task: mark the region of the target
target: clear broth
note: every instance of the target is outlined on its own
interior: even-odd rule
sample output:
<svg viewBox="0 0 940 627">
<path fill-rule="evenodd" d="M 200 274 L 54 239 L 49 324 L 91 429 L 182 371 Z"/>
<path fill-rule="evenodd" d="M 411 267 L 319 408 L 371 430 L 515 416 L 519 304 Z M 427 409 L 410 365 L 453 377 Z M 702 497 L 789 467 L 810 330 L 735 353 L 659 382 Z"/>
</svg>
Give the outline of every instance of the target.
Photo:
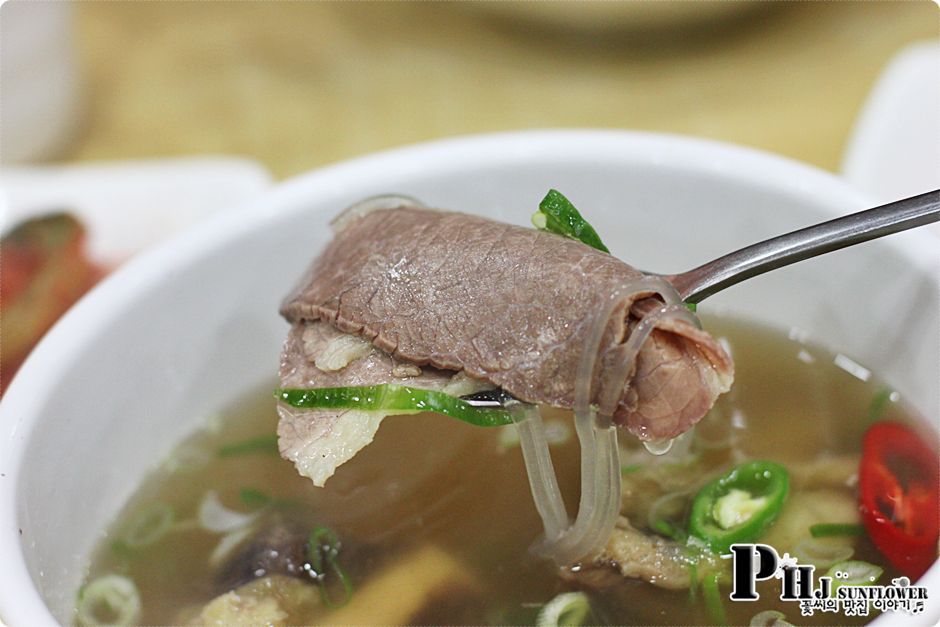
<svg viewBox="0 0 940 627">
<path fill-rule="evenodd" d="M 475 583 L 453 590 L 449 602 L 428 598 L 419 610 L 395 607 L 399 600 L 389 596 L 385 622 L 437 624 L 532 624 L 541 605 L 559 593 L 578 588 L 559 576 L 558 569 L 528 553 L 541 527 L 530 494 L 519 446 L 506 446 L 502 429 L 481 429 L 433 414 L 386 418 L 374 440 L 320 489 L 298 475 L 291 463 L 263 451 L 222 458 L 215 453 L 222 446 L 275 432 L 277 419 L 271 393 L 273 379 L 211 420 L 206 427 L 182 444 L 166 463 L 143 483 L 92 556 L 87 581 L 114 572 L 134 580 L 142 599 L 141 624 L 178 624 L 219 593 L 207 562 L 221 537 L 193 525 L 201 499 L 212 489 L 230 509 L 247 510 L 238 493 L 247 487 L 293 504 L 290 516 L 334 529 L 345 545 L 339 557 L 358 591 L 377 573 L 430 543 L 452 556 Z M 731 456 L 735 459 L 773 459 L 792 469 L 830 455 L 857 454 L 872 404 L 885 387 L 874 379 L 863 381 L 834 364 L 833 354 L 787 335 L 750 324 L 706 317 L 706 327 L 729 343 L 736 363 L 736 382 L 705 421 L 729 420 L 733 437 Z M 626 580 L 600 591 L 588 589 L 595 621 L 612 624 L 709 624 L 701 595 L 693 602 L 688 591 L 663 590 L 641 581 Z M 792 623 L 864 624 L 873 617 L 851 618 L 835 612 L 801 618 L 798 603 L 780 603 L 777 592 L 766 586 L 758 603 L 731 603 L 722 587 L 729 622 L 743 625 L 763 609 L 780 609 Z M 172 506 L 177 526 L 155 544 L 129 551 L 116 542 L 135 515 L 158 501 Z M 568 510 L 578 499 L 578 445 L 571 428 L 571 438 L 551 449 Z M 885 564 L 866 538 L 857 539 L 854 558 Z M 880 417 L 910 422 L 909 413 L 895 398 L 884 406 Z M 323 607 L 302 619 L 311 623 L 328 620 L 331 609 Z M 569 420 L 563 412 L 548 413 L 554 422 Z M 881 583 L 897 575 L 887 567 Z M 623 441 L 635 459 L 637 445 Z"/>
</svg>

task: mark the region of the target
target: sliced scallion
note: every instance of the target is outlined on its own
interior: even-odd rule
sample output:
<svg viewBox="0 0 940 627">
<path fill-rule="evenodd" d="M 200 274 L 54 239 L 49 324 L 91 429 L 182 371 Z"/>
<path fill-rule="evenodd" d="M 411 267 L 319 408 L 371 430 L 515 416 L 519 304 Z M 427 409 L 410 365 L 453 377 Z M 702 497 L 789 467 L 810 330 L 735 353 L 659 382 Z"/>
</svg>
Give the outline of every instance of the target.
<svg viewBox="0 0 940 627">
<path fill-rule="evenodd" d="M 239 498 L 249 509 L 254 510 L 261 509 L 268 506 L 285 508 L 288 507 L 294 507 L 298 505 L 296 501 L 285 499 L 280 499 L 273 497 L 264 491 L 253 488 L 242 488 L 239 492 Z"/>
<path fill-rule="evenodd" d="M 541 627 L 561 627 L 566 626 L 575 627 L 585 624 L 591 612 L 591 607 L 587 595 L 582 592 L 569 592 L 557 595 L 542 607 L 536 619 L 536 626 Z"/>
<path fill-rule="evenodd" d="M 338 562 L 338 557 L 341 547 L 341 543 L 333 530 L 324 526 L 317 526 L 312 530 L 308 540 L 308 560 L 310 568 L 320 587 L 321 598 L 326 606 L 333 608 L 341 607 L 349 602 L 353 593 L 353 588 L 351 580 Z M 331 569 L 343 589 L 343 597 L 337 602 L 329 592 L 327 572 L 327 568 Z"/>
<path fill-rule="evenodd" d="M 238 442 L 220 447 L 217 452 L 220 457 L 230 457 L 253 453 L 278 454 L 278 446 L 277 435 L 265 435 Z"/>
<path fill-rule="evenodd" d="M 78 595 L 77 612 L 77 623 L 85 625 L 131 625 L 137 622 L 141 609 L 141 599 L 136 586 L 132 580 L 121 575 L 109 574 L 96 579 L 81 588 Z"/>
<path fill-rule="evenodd" d="M 383 385 L 308 389 L 277 389 L 274 397 L 294 407 L 322 409 L 355 409 L 367 411 L 397 411 L 402 413 L 436 412 L 478 426 L 490 427 L 510 424 L 512 420 L 508 412 L 498 409 L 474 407 L 461 399 L 442 392 L 392 384 Z"/>
<path fill-rule="evenodd" d="M 534 226 L 540 230 L 546 230 L 567 237 L 578 240 L 596 249 L 609 253 L 609 249 L 604 245 L 594 228 L 585 220 L 569 200 L 555 189 L 551 188 L 539 206 L 539 210 L 534 213 L 531 219 Z"/>
<path fill-rule="evenodd" d="M 155 543 L 171 530 L 174 520 L 174 511 L 168 504 L 160 502 L 156 502 L 149 505 L 137 514 L 126 526 L 120 538 L 113 544 L 119 544 L 128 549 L 138 549 Z"/>
<path fill-rule="evenodd" d="M 198 512 L 199 526 L 206 530 L 217 533 L 226 533 L 247 526 L 255 520 L 260 512 L 244 513 L 229 509 L 222 504 L 216 492 L 210 489 L 204 496 L 200 504 Z"/>
<path fill-rule="evenodd" d="M 854 550 L 851 546 L 846 546 L 842 544 L 833 544 L 824 540 L 812 538 L 806 538 L 798 543 L 792 553 L 803 564 L 812 564 L 820 569 L 829 567 L 837 563 L 847 560 L 852 557 Z"/>
<path fill-rule="evenodd" d="M 874 423 L 881 419 L 887 410 L 889 402 L 892 401 L 892 397 L 895 393 L 891 388 L 885 387 L 877 391 L 872 398 L 868 411 L 868 423 Z"/>
<path fill-rule="evenodd" d="M 251 509 L 260 509 L 272 503 L 273 499 L 263 491 L 252 488 L 242 488 L 239 492 L 239 497 L 244 504 Z"/>
<path fill-rule="evenodd" d="M 716 574 L 711 574 L 704 577 L 701 583 L 702 593 L 703 598 L 710 622 L 715 625 L 724 625 L 728 623 L 722 598 L 719 586 L 720 575 Z"/>
<path fill-rule="evenodd" d="M 883 568 L 874 564 L 859 560 L 851 560 L 840 562 L 835 564 L 827 571 L 826 575 L 833 578 L 833 591 L 839 587 L 848 585 L 853 586 L 872 585 L 877 582 L 883 573 Z"/>
<path fill-rule="evenodd" d="M 851 523 L 820 523 L 810 526 L 810 533 L 813 538 L 829 537 L 834 536 L 859 536 L 865 533 L 864 525 Z"/>
</svg>

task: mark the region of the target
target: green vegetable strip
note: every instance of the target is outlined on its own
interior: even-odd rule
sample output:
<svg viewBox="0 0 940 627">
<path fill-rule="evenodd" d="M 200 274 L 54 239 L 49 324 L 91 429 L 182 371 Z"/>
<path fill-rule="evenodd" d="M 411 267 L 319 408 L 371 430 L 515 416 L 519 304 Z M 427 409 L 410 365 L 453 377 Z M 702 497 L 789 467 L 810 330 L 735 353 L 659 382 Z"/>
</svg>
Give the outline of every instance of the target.
<svg viewBox="0 0 940 627">
<path fill-rule="evenodd" d="M 551 189 L 539 205 L 539 209 L 532 217 L 532 222 L 535 227 L 541 230 L 546 230 L 564 236 L 578 240 L 596 249 L 609 253 L 609 249 L 603 244 L 596 231 L 581 215 L 569 200 L 555 189 Z"/>
<path fill-rule="evenodd" d="M 859 536 L 864 534 L 865 530 L 864 526 L 860 524 L 842 523 L 821 523 L 810 526 L 810 535 L 814 538 L 837 536 Z"/>
<path fill-rule="evenodd" d="M 239 496 L 242 502 L 251 509 L 260 509 L 273 502 L 273 500 L 269 495 L 259 490 L 251 488 L 244 488 L 239 491 Z"/>
<path fill-rule="evenodd" d="M 891 388 L 885 388 L 881 389 L 875 393 L 869 406 L 868 417 L 868 422 L 873 423 L 881 419 L 886 411 L 893 392 Z"/>
<path fill-rule="evenodd" d="M 697 304 L 695 303 L 690 303 L 686 302 L 687 303 L 684 303 L 685 307 L 690 311 L 694 313 L 697 312 Z"/>
<path fill-rule="evenodd" d="M 461 399 L 441 392 L 392 384 L 351 387 L 304 389 L 278 389 L 275 393 L 276 398 L 294 407 L 325 409 L 357 409 L 367 411 L 436 412 L 478 426 L 488 427 L 506 425 L 512 422 L 510 415 L 504 410 L 474 407 Z"/>
<path fill-rule="evenodd" d="M 719 574 L 713 574 L 705 577 L 702 582 L 702 595 L 711 624 L 720 625 L 724 625 L 728 624 L 719 586 Z"/>
<path fill-rule="evenodd" d="M 264 453 L 277 454 L 278 450 L 277 435 L 266 435 L 220 447 L 217 452 L 220 457 L 227 457 L 236 456 L 253 453 Z"/>
<path fill-rule="evenodd" d="M 338 563 L 337 558 L 341 546 L 338 538 L 333 530 L 327 527 L 317 526 L 311 532 L 308 542 L 308 561 L 319 582 L 321 597 L 325 605 L 331 608 L 338 608 L 348 603 L 351 598 L 353 591 L 352 583 L 348 576 Z M 325 579 L 326 569 L 323 564 L 323 560 L 333 571 L 343 588 L 343 598 L 339 601 L 334 601 L 328 591 Z"/>
<path fill-rule="evenodd" d="M 688 538 L 687 534 L 683 531 L 664 519 L 654 521 L 653 530 L 664 536 L 679 542 L 683 542 Z"/>
</svg>

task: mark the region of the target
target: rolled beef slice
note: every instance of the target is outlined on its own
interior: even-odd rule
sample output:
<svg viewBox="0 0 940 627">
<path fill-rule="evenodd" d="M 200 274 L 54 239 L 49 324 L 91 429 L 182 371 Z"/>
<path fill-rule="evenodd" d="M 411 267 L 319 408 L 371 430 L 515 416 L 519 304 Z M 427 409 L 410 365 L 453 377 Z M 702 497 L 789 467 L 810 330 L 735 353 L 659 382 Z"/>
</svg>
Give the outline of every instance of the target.
<svg viewBox="0 0 940 627">
<path fill-rule="evenodd" d="M 591 384 L 592 402 L 611 386 L 620 399 L 612 418 L 642 440 L 671 439 L 692 427 L 733 381 L 733 362 L 719 343 L 706 332 L 676 318 L 661 318 L 637 355 L 634 368 L 623 381 L 610 376 L 633 328 L 653 303 L 652 292 L 623 290 L 643 274 L 612 256 L 569 238 L 459 213 L 405 206 L 375 211 L 345 223 L 310 268 L 296 291 L 285 300 L 281 312 L 293 326 L 282 356 L 281 383 L 287 387 L 379 384 L 406 378 L 409 385 L 443 390 L 457 373 L 462 388 L 500 387 L 525 402 L 572 408 L 578 368 L 585 344 L 600 311 L 607 310 L 615 293 L 614 314 L 606 321 Z M 281 453 L 295 462 L 314 453 L 336 461 L 316 471 L 322 480 L 369 441 L 381 418 L 340 455 L 323 449 L 337 420 L 337 412 L 300 410 L 281 405 Z M 341 358 L 330 364 L 330 355 L 338 352 Z"/>
</svg>

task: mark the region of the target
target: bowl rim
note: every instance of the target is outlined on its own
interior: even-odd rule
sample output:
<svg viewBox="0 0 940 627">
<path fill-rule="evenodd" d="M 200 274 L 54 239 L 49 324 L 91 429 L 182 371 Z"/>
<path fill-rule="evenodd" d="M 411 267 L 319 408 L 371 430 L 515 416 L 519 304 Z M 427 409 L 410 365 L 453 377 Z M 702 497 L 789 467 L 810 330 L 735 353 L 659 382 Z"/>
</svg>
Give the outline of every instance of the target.
<svg viewBox="0 0 940 627">
<path fill-rule="evenodd" d="M 832 202 L 818 205 L 834 217 L 845 212 L 832 209 L 837 204 L 849 211 L 871 206 L 866 196 L 836 175 L 807 164 L 755 149 L 717 141 L 669 134 L 609 129 L 547 129 L 460 136 L 389 149 L 319 168 L 276 184 L 271 190 L 228 211 L 221 212 L 132 259 L 90 291 L 60 319 L 35 348 L 20 369 L 0 403 L 0 553 L 6 562 L 0 580 L 0 618 L 12 624 L 56 623 L 26 565 L 18 523 L 17 495 L 21 463 L 33 427 L 41 414 L 40 396 L 31 393 L 58 379 L 104 328 L 129 304 L 171 274 L 217 252 L 229 243 L 286 211 L 281 206 L 323 190 L 353 186 L 371 171 L 390 169 L 401 173 L 430 169 L 440 172 L 466 168 L 468 163 L 501 162 L 508 166 L 554 155 L 558 163 L 584 158 L 599 160 L 635 155 L 642 160 L 698 171 Z M 896 250 L 922 272 L 936 272 L 937 245 L 931 234 L 912 232 Z M 940 580 L 940 563 L 935 563 L 924 579 Z M 306 209 L 299 205 L 291 211 L 302 212 Z"/>
</svg>

